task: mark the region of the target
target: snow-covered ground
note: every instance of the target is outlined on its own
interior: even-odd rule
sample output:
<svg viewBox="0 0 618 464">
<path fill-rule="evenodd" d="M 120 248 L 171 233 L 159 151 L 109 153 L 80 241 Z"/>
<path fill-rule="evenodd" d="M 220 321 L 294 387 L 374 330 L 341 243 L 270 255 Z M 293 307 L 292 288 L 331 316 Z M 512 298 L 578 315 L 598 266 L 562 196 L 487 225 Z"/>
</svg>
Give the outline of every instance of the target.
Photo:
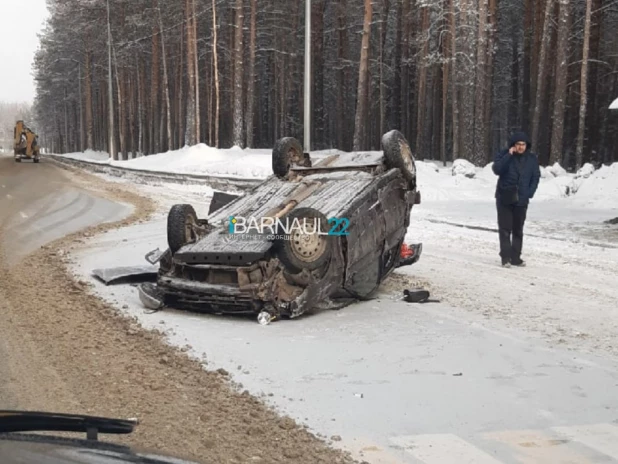
<svg viewBox="0 0 618 464">
<path fill-rule="evenodd" d="M 200 216 L 205 216 L 212 189 L 193 186 L 136 186 L 159 201 L 162 210 L 152 221 L 94 237 L 74 258 L 74 273 L 94 284 L 96 293 L 148 327 L 168 330 L 170 343 L 190 347 L 189 353 L 208 362 L 208 368 L 225 368 L 251 393 L 266 395 L 264 399 L 325 436 L 341 435 L 339 444 L 362 453 L 369 462 L 404 462 L 411 457 L 402 451 L 401 443 L 423 443 L 420 433 L 448 434 L 450 447 L 458 444 L 453 435 L 473 441 L 479 431 L 539 428 L 614 420 L 607 408 L 613 394 L 598 386 L 618 384 L 615 335 L 618 330 L 618 227 L 602 222 L 618 216 L 618 169 L 616 165 L 592 172 L 589 165 L 576 175 L 569 175 L 556 166 L 544 170 L 538 192 L 530 207 L 523 248 L 527 268 L 502 269 L 499 264 L 494 198 L 496 177 L 490 167 L 472 169 L 462 162 L 445 167 L 433 162 L 418 162 L 418 178 L 423 202 L 413 208 L 408 241 L 423 243 L 423 255 L 416 265 L 399 270 L 397 274 L 427 282 L 438 303 L 421 306 L 400 302 L 401 288 L 388 288 L 379 299 L 262 327 L 253 320 L 212 316 L 169 310 L 146 314 L 132 286 L 104 286 L 90 276 L 93 269 L 146 263 L 143 255 L 156 247 L 166 249 L 165 220 L 168 207 L 177 202 L 192 203 Z M 178 170 L 226 175 L 242 172 L 251 163 L 250 173 L 270 174 L 270 153 L 235 150 L 217 152 L 201 148 L 180 153 Z M 142 163 L 139 169 L 164 170 L 170 153 L 122 163 Z M 564 462 L 546 458 L 538 462 Z M 420 462 L 457 462 L 440 460 Z"/>
</svg>

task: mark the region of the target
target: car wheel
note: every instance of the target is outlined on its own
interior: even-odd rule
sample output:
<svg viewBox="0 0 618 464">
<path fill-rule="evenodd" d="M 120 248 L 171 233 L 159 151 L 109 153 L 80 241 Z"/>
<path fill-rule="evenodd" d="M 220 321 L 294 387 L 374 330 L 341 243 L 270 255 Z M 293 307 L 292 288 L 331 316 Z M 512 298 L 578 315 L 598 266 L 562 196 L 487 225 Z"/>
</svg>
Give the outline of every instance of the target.
<svg viewBox="0 0 618 464">
<path fill-rule="evenodd" d="M 416 168 L 414 158 L 409 144 L 401 132 L 393 130 L 382 136 L 382 147 L 386 164 L 388 169 L 396 168 L 401 170 L 403 176 L 408 182 L 412 190 L 416 185 Z"/>
<path fill-rule="evenodd" d="M 197 239 L 197 235 L 196 228 L 198 224 L 197 214 L 192 206 L 187 204 L 173 205 L 168 214 L 167 227 L 167 237 L 170 250 L 173 254 L 186 244 L 193 242 Z"/>
<path fill-rule="evenodd" d="M 311 161 L 308 155 L 304 154 L 303 149 L 299 141 L 292 137 L 286 137 L 276 141 L 272 154 L 272 168 L 273 172 L 277 177 L 282 178 L 286 176 L 293 165 L 311 167 Z"/>
<path fill-rule="evenodd" d="M 33 162 L 35 163 L 39 163 L 39 158 L 34 158 Z"/>
<path fill-rule="evenodd" d="M 288 228 L 287 230 L 278 229 L 277 235 L 285 235 L 286 231 L 290 233 L 288 238 L 278 240 L 278 258 L 289 271 L 296 273 L 306 270 L 313 271 L 321 268 L 329 261 L 332 251 L 332 237 L 328 235 L 329 228 L 327 218 L 320 212 L 312 208 L 296 208 L 280 220 L 282 225 Z"/>
</svg>

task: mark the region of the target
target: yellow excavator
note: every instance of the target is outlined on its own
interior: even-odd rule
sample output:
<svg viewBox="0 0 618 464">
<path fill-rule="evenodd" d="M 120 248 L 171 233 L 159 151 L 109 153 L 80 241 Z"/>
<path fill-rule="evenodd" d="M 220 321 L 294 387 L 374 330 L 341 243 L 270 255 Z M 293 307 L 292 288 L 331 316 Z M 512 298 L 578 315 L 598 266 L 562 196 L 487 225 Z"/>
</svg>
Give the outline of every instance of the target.
<svg viewBox="0 0 618 464">
<path fill-rule="evenodd" d="M 14 154 L 16 162 L 21 162 L 22 159 L 32 159 L 34 163 L 39 163 L 40 159 L 40 148 L 38 144 L 38 136 L 29 128 L 25 125 L 24 121 L 20 120 L 15 124 L 14 135 Z"/>
</svg>

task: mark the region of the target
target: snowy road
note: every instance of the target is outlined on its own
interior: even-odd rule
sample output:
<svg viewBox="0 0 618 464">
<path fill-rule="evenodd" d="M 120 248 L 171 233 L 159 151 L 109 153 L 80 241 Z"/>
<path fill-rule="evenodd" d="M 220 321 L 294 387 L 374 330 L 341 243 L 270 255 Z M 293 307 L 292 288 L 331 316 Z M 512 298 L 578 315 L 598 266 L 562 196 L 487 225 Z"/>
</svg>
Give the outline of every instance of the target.
<svg viewBox="0 0 618 464">
<path fill-rule="evenodd" d="M 130 214 L 131 208 L 97 197 L 73 184 L 63 172 L 44 160 L 38 164 L 27 161 L 16 164 L 12 155 L 0 155 L 0 272 L 16 264 L 29 253 L 43 245 L 71 233 L 95 224 L 114 221 Z M 42 373 L 35 373 L 32 361 L 27 354 L 26 336 L 22 328 L 17 331 L 10 318 L 9 301 L 6 291 L 6 282 L 0 279 L 0 306 L 2 313 L 0 324 L 0 408 L 28 407 L 30 403 L 23 403 L 23 396 L 36 395 L 36 388 L 28 382 L 30 374 L 38 380 L 49 377 Z M 31 276 L 27 274 L 24 278 L 24 290 L 28 287 L 36 287 L 37 282 L 30 280 Z M 12 343 L 16 337 L 20 343 Z M 32 306 L 40 301 L 31 301 Z M 21 393 L 22 404 L 18 399 Z M 51 390 L 51 382 L 47 387 Z"/>
<path fill-rule="evenodd" d="M 353 450 L 359 458 L 372 463 L 561 463 L 618 462 L 617 350 L 613 342 L 618 324 L 618 254 L 615 230 L 599 222 L 615 215 L 615 210 L 592 209 L 566 203 L 540 201 L 532 206 L 524 247 L 528 268 L 504 270 L 499 265 L 496 234 L 482 229 L 495 228 L 492 199 L 459 201 L 431 197 L 414 211 L 409 241 L 423 241 L 424 253 L 419 263 L 400 272 L 429 283 L 433 296 L 442 302 L 418 306 L 398 301 L 401 288 L 392 282 L 380 299 L 263 327 L 253 321 L 167 310 L 147 315 L 131 286 L 106 287 L 89 277 L 93 268 L 144 264 L 144 254 L 154 248 L 166 248 L 165 211 L 174 202 L 191 202 L 202 217 L 207 211 L 209 192 L 198 187 L 142 187 L 145 194 L 159 198 L 162 213 L 152 222 L 115 231 L 94 239 L 74 258 L 76 274 L 94 283 L 96 293 L 148 327 L 167 331 L 171 344 L 190 347 L 189 354 L 208 361 L 208 369 L 224 368 L 245 388 L 333 441 L 334 445 Z"/>
<path fill-rule="evenodd" d="M 137 223 L 150 215 L 153 202 L 133 194 L 127 186 L 107 183 L 79 172 L 67 172 L 47 163 L 15 163 L 11 156 L 0 157 L 0 408 L 85 414 L 103 417 L 137 417 L 141 425 L 129 436 L 103 438 L 107 441 L 129 445 L 150 453 L 170 454 L 196 462 L 285 462 L 289 459 L 308 464 L 349 463 L 349 458 L 330 448 L 289 419 L 277 416 L 249 395 L 243 395 L 229 389 L 224 375 L 205 371 L 199 363 L 192 362 L 180 351 L 164 343 L 157 334 L 144 331 L 89 293 L 85 282 L 74 281 L 67 273 L 64 258 L 86 238 L 123 225 Z M 191 196 L 191 188 L 182 190 L 182 196 Z M 269 430 L 269 442 L 263 439 L 263 430 Z"/>
<path fill-rule="evenodd" d="M 114 221 L 131 214 L 131 208 L 120 205 L 92 195 L 70 182 L 63 172 L 44 159 L 38 165 L 28 161 L 15 163 L 12 156 L 0 156 L 0 223 L 3 229 L 3 246 L 12 251 L 7 258 L 12 262 L 35 250 L 44 244 L 94 224 Z"/>
</svg>

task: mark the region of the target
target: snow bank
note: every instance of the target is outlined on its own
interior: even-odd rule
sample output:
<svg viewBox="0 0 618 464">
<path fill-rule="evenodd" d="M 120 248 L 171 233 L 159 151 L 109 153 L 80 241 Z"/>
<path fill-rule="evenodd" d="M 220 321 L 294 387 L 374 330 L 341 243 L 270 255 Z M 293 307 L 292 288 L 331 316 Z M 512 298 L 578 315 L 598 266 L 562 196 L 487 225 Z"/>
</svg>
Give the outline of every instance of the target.
<svg viewBox="0 0 618 464">
<path fill-rule="evenodd" d="M 242 149 L 238 147 L 227 149 L 218 149 L 201 144 L 165 153 L 123 161 L 111 161 L 106 153 L 93 151 L 63 155 L 69 158 L 144 170 L 188 174 L 199 174 L 240 178 L 257 178 L 264 179 L 271 175 L 271 149 Z M 591 164 L 586 164 L 574 175 L 567 172 L 558 162 L 548 168 L 541 167 L 541 179 L 534 201 L 566 199 L 579 205 L 594 208 L 618 208 L 618 163 L 595 170 Z M 418 184 L 423 196 L 423 201 L 459 201 L 463 200 L 484 201 L 493 201 L 497 177 L 492 170 L 493 162 L 482 168 L 478 168 L 462 158 L 445 167 L 437 161 L 416 161 Z M 334 149 L 311 153 L 312 158 L 316 159 L 343 152 Z"/>
<path fill-rule="evenodd" d="M 609 109 L 612 110 L 618 110 L 618 99 L 615 99 L 611 105 L 610 105 Z"/>
<path fill-rule="evenodd" d="M 618 209 L 618 163 L 608 166 L 602 166 L 599 170 L 595 170 L 594 166 L 587 162 L 575 175 L 569 174 L 564 174 L 557 177 L 550 177 L 541 181 L 538 192 L 535 199 L 552 199 L 558 196 L 564 198 L 568 197 L 572 202 L 580 206 L 598 209 Z"/>
<path fill-rule="evenodd" d="M 264 179 L 272 174 L 271 149 L 243 149 L 237 146 L 227 149 L 219 149 L 203 144 L 194 146 L 159 154 L 139 157 L 124 161 L 115 161 L 110 159 L 108 153 L 90 151 L 61 155 L 68 158 L 89 161 L 119 167 L 180 174 L 201 174 L 215 177 L 244 178 L 253 178 Z M 342 153 L 337 150 L 326 150 L 311 153 L 312 159 L 319 159 L 337 153 Z"/>
<path fill-rule="evenodd" d="M 266 178 L 272 173 L 271 150 L 243 150 L 237 147 L 229 149 L 218 149 L 202 144 L 156 155 L 137 158 L 132 160 L 112 163 L 114 165 L 122 166 L 151 171 L 162 171 L 183 174 L 201 174 L 219 176 L 246 178 Z"/>
<path fill-rule="evenodd" d="M 493 171 L 493 162 L 491 162 L 481 169 L 478 169 L 475 178 L 477 179 L 481 179 L 485 181 L 489 181 L 493 183 L 497 182 L 497 176 Z"/>
<path fill-rule="evenodd" d="M 610 166 L 603 166 L 594 172 L 586 178 L 583 176 L 577 179 L 579 182 L 576 193 L 573 197 L 576 202 L 594 208 L 618 208 L 618 163 L 615 163 Z"/>
<path fill-rule="evenodd" d="M 575 176 L 575 178 L 581 178 L 579 177 L 587 178 L 595 172 L 595 169 L 593 165 L 589 163 L 587 163 L 579 169 Z"/>
<path fill-rule="evenodd" d="M 555 177 L 565 176 L 569 174 L 567 172 L 557 161 L 554 165 L 547 168 L 547 171 Z"/>
<path fill-rule="evenodd" d="M 107 152 L 96 151 L 90 150 L 86 150 L 85 152 L 81 152 L 68 154 L 62 156 L 73 159 L 78 160 L 86 161 L 95 162 L 103 164 L 109 164 L 110 158 Z"/>
<path fill-rule="evenodd" d="M 476 175 L 476 167 L 470 162 L 464 159 L 456 159 L 453 164 L 452 171 L 453 176 L 461 175 L 470 178 L 474 178 Z"/>
<path fill-rule="evenodd" d="M 419 161 L 415 161 L 416 168 L 418 177 L 429 175 L 439 174 L 440 170 L 438 166 L 434 162 Z"/>
<path fill-rule="evenodd" d="M 560 198 L 566 198 L 572 194 L 573 180 L 571 176 L 563 176 L 555 177 L 552 175 L 549 176 L 541 180 L 534 198 L 535 201 L 544 200 L 550 200 Z"/>
<path fill-rule="evenodd" d="M 272 172 L 271 155 L 272 151 L 267 149 L 243 149 L 236 147 L 229 149 L 218 149 L 202 144 L 185 148 L 149 156 L 144 156 L 124 161 L 113 161 L 107 153 L 90 151 L 62 155 L 68 158 L 83 160 L 115 166 L 151 171 L 155 171 L 182 174 L 201 174 L 215 176 L 245 178 L 267 178 Z"/>
<path fill-rule="evenodd" d="M 541 178 L 544 179 L 553 177 L 553 175 L 547 167 L 545 167 L 541 166 L 540 169 L 541 174 Z"/>
</svg>

